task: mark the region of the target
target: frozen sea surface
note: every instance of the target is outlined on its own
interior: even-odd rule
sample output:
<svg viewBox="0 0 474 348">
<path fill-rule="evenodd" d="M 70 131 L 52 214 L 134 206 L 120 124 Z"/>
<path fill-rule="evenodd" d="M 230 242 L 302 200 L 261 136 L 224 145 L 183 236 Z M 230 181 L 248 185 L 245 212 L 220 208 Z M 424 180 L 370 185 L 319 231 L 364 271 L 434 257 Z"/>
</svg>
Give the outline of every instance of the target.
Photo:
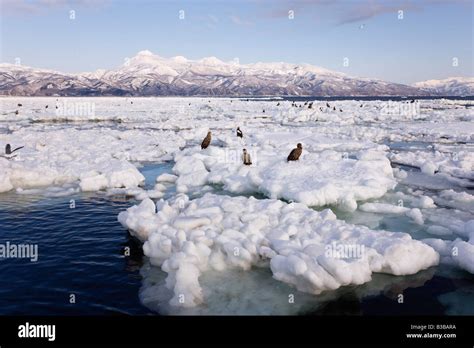
<svg viewBox="0 0 474 348">
<path fill-rule="evenodd" d="M 37 263 L 10 258 L 0 262 L 1 272 L 15 279 L 1 289 L 2 314 L 152 313 L 177 314 L 473 314 L 474 231 L 473 100 L 423 100 L 419 101 L 315 100 L 311 110 L 302 101 L 175 98 L 4 98 L 0 99 L 0 145 L 24 146 L 13 159 L 0 158 L 0 217 L 1 241 L 39 243 L 40 258 Z M 262 203 L 276 198 L 284 207 L 292 202 L 303 205 L 290 217 L 259 206 L 260 217 L 246 216 L 253 224 L 254 232 L 232 222 L 232 212 L 219 213 L 206 205 L 220 195 L 227 205 L 236 206 L 253 195 Z M 369 249 L 367 259 L 336 261 L 324 258 L 315 246 L 350 240 Z M 128 221 L 121 220 L 131 235 L 117 221 L 118 214 L 145 201 L 153 202 L 153 211 L 132 209 Z M 300 163 L 285 164 L 284 158 L 299 141 L 305 145 Z M 267 232 L 265 217 L 282 219 L 278 226 L 290 222 L 287 230 Z M 255 163 L 248 169 L 238 164 L 242 147 L 250 149 Z M 198 147 L 209 128 L 214 132 L 210 148 L 202 152 Z M 236 125 L 244 130 L 244 140 L 234 137 Z M 326 223 L 312 225 L 319 217 L 309 212 L 317 211 Z M 232 257 L 236 241 L 244 253 Z M 77 295 L 77 304 L 68 303 L 70 294 Z M 194 301 L 181 303 L 179 294 Z M 69 207 L 71 198 L 77 202 L 75 210 Z M 399 295 L 404 294 L 404 305 L 398 304 Z M 122 254 L 129 246 L 132 256 Z M 404 247 L 396 246 L 401 237 Z"/>
</svg>

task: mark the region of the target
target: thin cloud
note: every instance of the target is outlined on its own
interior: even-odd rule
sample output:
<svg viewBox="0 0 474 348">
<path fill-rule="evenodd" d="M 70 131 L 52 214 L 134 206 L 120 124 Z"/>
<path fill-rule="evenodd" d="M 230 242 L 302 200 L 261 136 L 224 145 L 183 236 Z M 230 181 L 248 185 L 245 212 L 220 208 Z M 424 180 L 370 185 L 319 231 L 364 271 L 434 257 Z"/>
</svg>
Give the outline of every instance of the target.
<svg viewBox="0 0 474 348">
<path fill-rule="evenodd" d="M 11 14 L 43 14 L 46 10 L 69 7 L 70 8 L 86 7 L 97 8 L 107 4 L 111 1 L 107 0 L 37 0 L 33 1 L 23 0 L 0 0 L 0 6 L 2 13 Z"/>
<path fill-rule="evenodd" d="M 422 11 L 428 6 L 443 4 L 471 5 L 469 0 L 406 0 L 392 0 L 388 1 L 366 0 L 355 1 L 341 0 L 306 0 L 288 1 L 284 0 L 276 2 L 278 6 L 269 12 L 267 12 L 267 17 L 276 18 L 281 18 L 288 17 L 288 11 L 293 10 L 296 16 L 311 14 L 315 20 L 320 19 L 320 10 L 323 9 L 325 17 L 331 16 L 336 25 L 341 25 L 363 21 L 390 13 L 396 13 L 400 10 Z"/>
<path fill-rule="evenodd" d="M 250 21 L 245 20 L 240 17 L 236 15 L 233 15 L 229 17 L 232 22 L 233 23 L 240 26 L 248 26 L 254 24 Z"/>
<path fill-rule="evenodd" d="M 341 25 L 344 24 L 353 23 L 363 21 L 382 15 L 391 13 L 396 14 L 401 10 L 405 11 L 408 10 L 417 11 L 421 11 L 423 7 L 418 6 L 413 3 L 409 1 L 397 1 L 389 3 L 382 3 L 374 1 L 369 1 L 360 5 L 361 6 L 356 5 L 351 7 L 351 11 L 345 11 L 337 22 Z"/>
<path fill-rule="evenodd" d="M 212 24 L 217 24 L 219 22 L 218 17 L 215 16 L 211 14 L 207 14 L 209 15 L 207 16 L 210 22 L 214 23 Z"/>
<path fill-rule="evenodd" d="M 197 20 L 203 23 L 204 26 L 209 29 L 214 30 L 216 29 L 219 22 L 219 18 L 216 16 L 212 14 L 208 14 L 206 15 L 193 17 Z"/>
</svg>

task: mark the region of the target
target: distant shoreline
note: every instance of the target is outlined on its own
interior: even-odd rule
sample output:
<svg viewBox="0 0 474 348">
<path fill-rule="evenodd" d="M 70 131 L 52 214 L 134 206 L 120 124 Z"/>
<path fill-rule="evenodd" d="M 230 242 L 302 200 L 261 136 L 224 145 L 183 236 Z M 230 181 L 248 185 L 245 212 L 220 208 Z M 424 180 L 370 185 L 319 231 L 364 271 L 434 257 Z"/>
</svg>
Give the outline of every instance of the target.
<svg viewBox="0 0 474 348">
<path fill-rule="evenodd" d="M 247 99 L 250 101 L 260 101 L 264 100 L 271 101 L 285 100 L 294 101 L 319 100 L 393 100 L 397 101 L 414 99 L 419 100 L 436 100 L 440 99 L 459 100 L 474 100 L 474 95 L 470 96 L 382 96 L 303 96 L 187 96 L 169 95 L 147 96 L 125 96 L 103 95 L 87 95 L 81 96 L 77 95 L 69 96 L 42 96 L 4 95 L 0 95 L 0 98 L 126 98 L 130 99 L 153 98 L 173 98 L 177 99 L 181 98 L 198 99 Z"/>
</svg>

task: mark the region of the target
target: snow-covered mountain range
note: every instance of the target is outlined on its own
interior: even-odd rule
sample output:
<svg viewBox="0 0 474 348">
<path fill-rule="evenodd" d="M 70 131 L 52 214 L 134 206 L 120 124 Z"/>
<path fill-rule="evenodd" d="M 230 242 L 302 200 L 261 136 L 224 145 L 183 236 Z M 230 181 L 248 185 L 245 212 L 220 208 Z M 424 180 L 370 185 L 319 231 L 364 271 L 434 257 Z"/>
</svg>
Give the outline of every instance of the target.
<svg viewBox="0 0 474 348">
<path fill-rule="evenodd" d="M 432 80 L 424 81 L 413 84 L 413 86 L 427 91 L 432 94 L 446 95 L 467 96 L 474 96 L 474 78 L 460 77 L 453 77 L 448 79 L 438 80 Z"/>
<path fill-rule="evenodd" d="M 421 82 L 412 86 L 387 82 L 375 79 L 350 77 L 345 74 L 306 64 L 272 63 L 239 64 L 238 61 L 224 62 L 214 57 L 210 57 L 198 60 L 189 60 L 182 56 L 164 58 L 147 51 L 142 51 L 117 69 L 109 70 L 100 70 L 90 73 L 73 74 L 4 63 L 0 65 L 0 95 L 39 96 L 96 96 L 101 95 L 132 96 L 249 96 L 282 95 L 305 96 L 346 96 L 421 95 L 474 95 L 473 78 L 459 78 L 433 82 L 434 81 Z"/>
</svg>

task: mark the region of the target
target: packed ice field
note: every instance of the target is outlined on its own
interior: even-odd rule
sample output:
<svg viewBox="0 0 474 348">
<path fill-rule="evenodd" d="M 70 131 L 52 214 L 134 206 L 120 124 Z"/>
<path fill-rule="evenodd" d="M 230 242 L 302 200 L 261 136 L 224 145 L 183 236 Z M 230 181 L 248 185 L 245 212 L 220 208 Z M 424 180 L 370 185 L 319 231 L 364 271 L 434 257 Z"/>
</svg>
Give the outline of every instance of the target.
<svg viewBox="0 0 474 348">
<path fill-rule="evenodd" d="M 350 286 L 384 288 L 372 280 L 376 274 L 391 275 L 389 282 L 439 266 L 471 278 L 474 271 L 474 101 L 470 100 L 334 101 L 292 101 L 280 99 L 212 98 L 44 98 L 2 97 L 0 101 L 0 146 L 25 147 L 0 157 L 0 194 L 41 195 L 45 197 L 66 196 L 83 192 L 130 197 L 131 206 L 116 217 L 119 223 L 142 243 L 147 262 L 142 269 L 143 287 L 140 296 L 144 304 L 162 313 L 254 313 L 256 301 L 267 301 L 269 314 L 276 301 L 290 313 L 297 313 L 302 303 L 318 296 L 326 298 L 339 289 Z M 169 163 L 171 171 L 157 176 L 152 187 L 145 187 L 145 178 L 139 169 L 146 163 Z M 287 156 L 298 142 L 304 146 L 299 161 L 287 162 Z M 244 147 L 252 157 L 252 166 L 243 165 L 241 156 Z M 209 130 L 213 133 L 210 147 L 201 150 L 201 143 Z M 305 298 L 291 307 L 288 300 L 295 292 Z M 258 275 L 270 271 L 274 282 Z M 237 126 L 243 131 L 243 138 L 236 137 Z M 284 291 L 274 284 L 287 284 Z"/>
</svg>

